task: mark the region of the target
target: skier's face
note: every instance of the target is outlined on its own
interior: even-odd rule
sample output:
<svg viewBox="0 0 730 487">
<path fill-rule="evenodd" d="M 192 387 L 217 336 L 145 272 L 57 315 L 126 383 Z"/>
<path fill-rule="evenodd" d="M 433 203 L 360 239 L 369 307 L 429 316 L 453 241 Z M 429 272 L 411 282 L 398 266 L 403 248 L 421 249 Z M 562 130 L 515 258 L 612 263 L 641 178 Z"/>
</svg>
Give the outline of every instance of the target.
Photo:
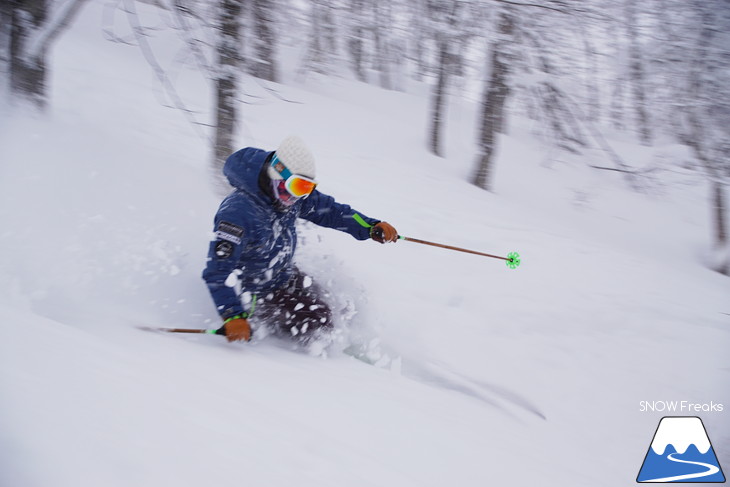
<svg viewBox="0 0 730 487">
<path fill-rule="evenodd" d="M 277 183 L 274 189 L 275 193 L 284 204 L 288 206 L 293 205 L 289 202 L 293 197 L 295 201 L 300 198 L 305 198 L 314 191 L 317 185 L 316 181 L 309 177 L 292 173 L 275 153 L 272 158 L 270 167 L 279 176 L 271 179 Z"/>
<path fill-rule="evenodd" d="M 292 195 L 287 189 L 285 180 L 281 179 L 276 180 L 271 180 L 273 192 L 279 203 L 280 203 L 285 207 L 289 207 L 296 203 L 300 198 Z"/>
</svg>

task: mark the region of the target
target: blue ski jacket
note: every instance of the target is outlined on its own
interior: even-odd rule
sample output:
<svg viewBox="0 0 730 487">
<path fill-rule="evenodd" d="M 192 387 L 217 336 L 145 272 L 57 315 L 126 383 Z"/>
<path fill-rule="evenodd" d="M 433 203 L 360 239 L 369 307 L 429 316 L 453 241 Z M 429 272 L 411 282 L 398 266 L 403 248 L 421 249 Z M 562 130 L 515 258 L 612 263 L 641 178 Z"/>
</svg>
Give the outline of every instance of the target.
<svg viewBox="0 0 730 487">
<path fill-rule="evenodd" d="M 226 159 L 223 172 L 235 190 L 223 200 L 215 217 L 215 237 L 210 244 L 207 264 L 202 276 L 206 283 L 219 313 L 223 319 L 238 315 L 249 316 L 257 298 L 287 285 L 293 274 L 293 257 L 297 242 L 295 225 L 297 218 L 303 218 L 318 225 L 346 232 L 361 241 L 370 238 L 370 228 L 380 221 L 368 217 L 316 190 L 286 209 L 279 208 L 269 186 L 265 167 L 274 153 L 255 148 L 243 148 Z"/>
</svg>

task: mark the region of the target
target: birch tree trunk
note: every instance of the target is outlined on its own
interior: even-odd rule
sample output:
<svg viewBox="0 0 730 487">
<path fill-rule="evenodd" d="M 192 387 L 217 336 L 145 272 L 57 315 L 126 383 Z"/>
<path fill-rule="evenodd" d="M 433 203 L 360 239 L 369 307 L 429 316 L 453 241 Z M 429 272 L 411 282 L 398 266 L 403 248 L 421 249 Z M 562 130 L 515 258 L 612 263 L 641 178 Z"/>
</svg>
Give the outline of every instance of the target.
<svg viewBox="0 0 730 487">
<path fill-rule="evenodd" d="M 645 145 L 650 145 L 652 140 L 652 134 L 650 118 L 648 112 L 643 63 L 643 58 L 639 42 L 639 37 L 636 14 L 636 5 L 635 0 L 626 0 L 625 6 L 626 16 L 626 24 L 629 46 L 629 73 L 630 83 L 633 93 L 634 105 L 637 121 L 637 128 L 641 142 Z"/>
<path fill-rule="evenodd" d="M 713 180 L 712 183 L 712 207 L 714 215 L 715 225 L 715 242 L 718 247 L 722 248 L 727 247 L 729 243 L 727 225 L 727 207 L 724 190 L 724 186 L 719 180 Z M 729 266 L 730 262 L 726 262 L 722 272 L 727 275 L 730 270 Z"/>
<path fill-rule="evenodd" d="M 506 102 L 510 92 L 509 80 L 510 64 L 508 45 L 512 40 L 514 29 L 514 19 L 509 12 L 504 11 L 500 13 L 498 28 L 499 36 L 491 42 L 489 60 L 491 64 L 490 75 L 486 81 L 482 100 L 480 128 L 478 142 L 477 166 L 472 179 L 472 183 L 481 188 L 487 190 L 492 190 L 493 157 L 496 149 L 497 135 L 503 132 Z"/>
<path fill-rule="evenodd" d="M 9 17 L 10 29 L 8 46 L 9 50 L 8 54 L 10 90 L 12 95 L 31 102 L 37 108 L 42 111 L 47 107 L 48 95 L 48 79 L 47 59 L 50 49 L 59 36 L 71 23 L 82 7 L 86 0 L 71 0 L 65 4 L 60 5 L 49 0 L 18 0 L 8 8 L 6 5 L 4 9 L 10 10 L 3 17 Z"/>
<path fill-rule="evenodd" d="M 728 65 L 720 47 L 724 39 L 717 34 L 725 31 L 715 23 L 716 18 L 712 5 L 700 4 L 695 7 L 699 13 L 700 29 L 696 46 L 692 53 L 686 94 L 687 98 L 682 107 L 685 113 L 689 130 L 684 135 L 686 144 L 692 148 L 697 158 L 704 167 L 710 184 L 710 194 L 709 203 L 712 216 L 714 247 L 720 257 L 713 265 L 714 270 L 730 277 L 730 242 L 728 238 L 727 222 L 728 218 L 724 190 L 730 176 L 729 148 L 726 141 L 729 135 L 727 114 L 730 113 L 726 95 L 722 96 L 721 91 L 727 88 L 724 72 Z"/>
<path fill-rule="evenodd" d="M 365 35 L 365 30 L 363 26 L 364 18 L 364 0 L 355 0 L 350 3 L 351 24 L 350 33 L 347 42 L 347 47 L 350 57 L 350 64 L 357 80 L 363 82 L 367 81 L 364 65 L 365 51 L 364 41 Z"/>
<path fill-rule="evenodd" d="M 730 242 L 728 235 L 727 223 L 728 219 L 727 206 L 725 198 L 725 184 L 723 184 L 721 170 L 715 162 L 711 160 L 706 156 L 699 140 L 694 140 L 689 145 L 694 150 L 695 154 L 707 171 L 710 187 L 709 204 L 711 217 L 713 236 L 713 246 L 720 257 L 719 261 L 713 262 L 714 270 L 730 277 Z"/>
<path fill-rule="evenodd" d="M 390 0 L 373 2 L 375 10 L 374 14 L 375 22 L 374 28 L 375 56 L 376 69 L 379 73 L 380 87 L 389 90 L 393 89 L 394 85 L 392 77 L 392 67 L 393 63 L 392 42 L 390 38 L 390 26 L 392 22 L 392 8 Z"/>
<path fill-rule="evenodd" d="M 450 74 L 451 44 L 448 39 L 443 39 L 439 44 L 439 53 L 438 76 L 433 94 L 432 111 L 430 119 L 431 127 L 429 132 L 430 136 L 429 148 L 432 153 L 438 156 L 443 156 L 442 144 L 441 140 L 442 126 L 444 124 L 448 83 Z"/>
<path fill-rule="evenodd" d="M 240 65 L 238 53 L 241 45 L 241 35 L 240 16 L 244 0 L 223 0 L 220 7 L 220 16 L 218 20 L 218 34 L 216 50 L 217 62 L 217 69 L 215 75 L 215 99 L 216 97 L 214 148 L 211 168 L 219 191 L 228 191 L 220 176 L 224 162 L 234 149 L 233 142 L 237 121 L 236 98 Z"/>
<path fill-rule="evenodd" d="M 301 68 L 301 72 L 310 71 L 324 75 L 328 75 L 333 68 L 331 60 L 337 58 L 337 41 L 335 21 L 333 11 L 335 7 L 331 0 L 312 0 L 310 10 L 310 30 L 308 43 L 309 45 L 307 54 L 304 62 Z"/>
<path fill-rule="evenodd" d="M 252 0 L 253 20 L 253 26 L 254 34 L 253 38 L 254 50 L 256 57 L 251 67 L 251 74 L 256 77 L 274 82 L 278 82 L 278 70 L 276 64 L 276 44 L 277 36 L 274 30 L 274 15 L 275 3 L 268 0 Z"/>
</svg>

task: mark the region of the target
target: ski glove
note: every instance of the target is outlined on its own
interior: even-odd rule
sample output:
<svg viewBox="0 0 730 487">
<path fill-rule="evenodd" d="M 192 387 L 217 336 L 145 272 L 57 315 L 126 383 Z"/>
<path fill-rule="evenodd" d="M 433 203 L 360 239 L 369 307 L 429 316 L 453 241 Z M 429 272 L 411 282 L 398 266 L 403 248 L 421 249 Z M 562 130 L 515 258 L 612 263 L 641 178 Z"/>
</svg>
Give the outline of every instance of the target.
<svg viewBox="0 0 730 487">
<path fill-rule="evenodd" d="M 394 227 L 386 222 L 379 222 L 370 229 L 370 235 L 372 239 L 380 243 L 395 242 L 398 240 L 398 233 Z"/>
<path fill-rule="evenodd" d="M 245 340 L 245 341 L 249 341 L 251 337 L 251 329 L 247 319 L 240 317 L 234 317 L 234 318 L 227 320 L 224 324 L 216 333 L 219 334 L 224 335 L 229 342 Z"/>
</svg>

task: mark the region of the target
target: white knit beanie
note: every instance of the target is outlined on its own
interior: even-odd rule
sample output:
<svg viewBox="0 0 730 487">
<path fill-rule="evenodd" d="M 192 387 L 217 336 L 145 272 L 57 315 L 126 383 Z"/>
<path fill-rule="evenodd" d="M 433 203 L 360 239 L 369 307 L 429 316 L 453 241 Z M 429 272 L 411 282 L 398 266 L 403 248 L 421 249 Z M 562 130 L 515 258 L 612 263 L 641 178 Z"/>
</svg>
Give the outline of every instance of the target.
<svg viewBox="0 0 730 487">
<path fill-rule="evenodd" d="M 282 141 L 276 151 L 276 154 L 283 164 L 290 170 L 292 174 L 297 174 L 315 179 L 315 164 L 314 157 L 301 139 L 296 136 L 289 136 Z M 269 176 L 273 179 L 282 179 L 281 175 L 269 166 Z"/>
</svg>

